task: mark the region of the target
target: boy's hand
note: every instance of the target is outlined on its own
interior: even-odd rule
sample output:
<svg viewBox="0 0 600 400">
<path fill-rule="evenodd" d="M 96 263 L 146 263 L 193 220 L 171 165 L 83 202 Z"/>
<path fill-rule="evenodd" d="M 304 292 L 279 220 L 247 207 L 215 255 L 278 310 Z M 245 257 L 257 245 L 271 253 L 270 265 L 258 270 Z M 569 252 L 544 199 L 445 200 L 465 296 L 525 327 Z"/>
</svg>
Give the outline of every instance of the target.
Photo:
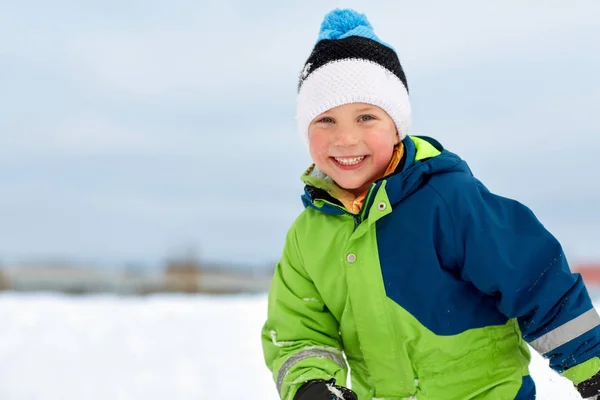
<svg viewBox="0 0 600 400">
<path fill-rule="evenodd" d="M 335 378 L 328 381 L 320 380 L 313 380 L 309 381 L 302 386 L 295 395 L 294 400 L 358 400 L 357 395 L 351 390 L 347 388 L 335 385 Z"/>
<path fill-rule="evenodd" d="M 584 399 L 593 400 L 600 400 L 600 372 L 595 375 L 587 380 L 576 385 L 576 387 L 579 392 Z"/>
</svg>

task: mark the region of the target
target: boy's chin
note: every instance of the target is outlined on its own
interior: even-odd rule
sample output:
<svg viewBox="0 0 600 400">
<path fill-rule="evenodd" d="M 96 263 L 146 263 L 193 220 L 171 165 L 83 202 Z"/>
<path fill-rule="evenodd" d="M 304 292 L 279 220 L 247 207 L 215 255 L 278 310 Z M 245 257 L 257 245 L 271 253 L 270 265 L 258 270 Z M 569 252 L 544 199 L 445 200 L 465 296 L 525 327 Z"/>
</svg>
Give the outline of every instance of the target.
<svg viewBox="0 0 600 400">
<path fill-rule="evenodd" d="M 355 194 L 356 195 L 358 195 L 365 191 L 365 190 L 370 186 L 363 182 L 361 183 L 351 183 L 347 182 L 347 183 L 342 182 L 342 183 L 337 182 L 339 186 L 345 190 Z"/>
<path fill-rule="evenodd" d="M 338 183 L 339 186 L 344 189 L 348 191 L 354 191 L 359 190 L 362 185 L 352 184 L 347 184 L 341 183 L 343 184 Z"/>
</svg>

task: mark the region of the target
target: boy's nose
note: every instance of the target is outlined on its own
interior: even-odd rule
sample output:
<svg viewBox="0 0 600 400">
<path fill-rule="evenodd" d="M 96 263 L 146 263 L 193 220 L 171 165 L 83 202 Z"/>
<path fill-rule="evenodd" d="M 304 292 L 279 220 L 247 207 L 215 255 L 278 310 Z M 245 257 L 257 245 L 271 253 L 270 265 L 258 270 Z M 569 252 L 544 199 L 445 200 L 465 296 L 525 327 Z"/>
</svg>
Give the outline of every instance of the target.
<svg viewBox="0 0 600 400">
<path fill-rule="evenodd" d="M 334 145 L 341 147 L 349 147 L 355 145 L 359 142 L 359 136 L 357 132 L 353 129 L 344 129 L 338 131 L 335 136 Z"/>
</svg>

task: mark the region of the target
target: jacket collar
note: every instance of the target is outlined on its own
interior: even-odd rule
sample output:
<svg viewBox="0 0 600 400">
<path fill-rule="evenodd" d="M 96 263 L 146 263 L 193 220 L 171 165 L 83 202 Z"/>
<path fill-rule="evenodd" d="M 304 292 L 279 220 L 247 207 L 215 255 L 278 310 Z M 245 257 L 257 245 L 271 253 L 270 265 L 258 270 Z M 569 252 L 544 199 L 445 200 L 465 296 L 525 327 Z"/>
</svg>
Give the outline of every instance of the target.
<svg viewBox="0 0 600 400">
<path fill-rule="evenodd" d="M 382 196 L 377 194 L 381 187 L 385 185 L 385 198 L 392 206 L 407 197 L 424 184 L 428 177 L 435 174 L 449 172 L 455 170 L 461 170 L 471 172 L 465 162 L 456 155 L 444 149 L 441 144 L 432 138 L 419 136 L 408 136 L 403 140 L 404 154 L 393 173 L 374 182 L 368 190 L 363 208 L 370 209 L 376 199 Z M 311 166 L 302 176 L 302 180 L 306 185 L 302 200 L 305 207 L 311 207 L 330 214 L 338 214 L 351 213 L 336 196 L 336 192 L 331 190 L 332 186 L 342 190 L 333 180 L 315 167 Z"/>
<path fill-rule="evenodd" d="M 349 212 L 353 214 L 359 214 L 363 206 L 368 190 L 357 196 L 345 189 L 341 187 L 328 176 L 318 169 L 315 164 L 312 164 L 303 175 L 301 178 L 306 185 L 325 192 L 331 198 L 341 205 Z M 396 172 L 398 167 L 404 159 L 404 144 L 402 142 L 395 146 L 390 162 L 384 174 L 384 178 Z"/>
</svg>

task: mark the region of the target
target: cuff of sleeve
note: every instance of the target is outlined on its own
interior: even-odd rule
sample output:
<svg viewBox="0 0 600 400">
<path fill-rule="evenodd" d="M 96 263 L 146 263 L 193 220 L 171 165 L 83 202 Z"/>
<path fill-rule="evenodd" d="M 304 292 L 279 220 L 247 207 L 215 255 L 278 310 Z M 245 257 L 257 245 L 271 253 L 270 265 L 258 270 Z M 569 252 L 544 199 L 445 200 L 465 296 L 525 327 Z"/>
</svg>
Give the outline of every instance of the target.
<svg viewBox="0 0 600 400">
<path fill-rule="evenodd" d="M 600 370 L 600 357 L 594 357 L 580 364 L 566 370 L 561 374 L 565 377 L 577 385 L 589 379 L 597 374 Z"/>
<path fill-rule="evenodd" d="M 307 383 L 311 381 L 321 381 L 325 382 L 333 380 L 333 382 L 339 382 L 345 384 L 346 380 L 346 375 L 342 372 L 343 373 L 338 373 L 333 376 L 323 376 L 315 375 L 311 378 L 307 378 L 312 374 L 305 374 L 300 377 L 300 382 L 295 382 L 288 387 L 285 395 L 280 398 L 285 399 L 293 400 L 300 389 Z M 343 381 L 340 379 L 344 379 Z"/>
<path fill-rule="evenodd" d="M 281 399 L 292 400 L 300 388 L 306 383 L 312 380 L 318 380 L 329 381 L 330 379 L 334 379 L 341 384 L 345 385 L 347 374 L 345 370 L 339 370 L 332 375 L 320 370 L 313 369 L 305 372 L 298 376 L 287 384 L 284 384 L 280 393 Z"/>
<path fill-rule="evenodd" d="M 590 398 L 597 399 L 596 396 L 600 394 L 600 372 L 589 379 L 575 386 L 582 397 L 587 399 Z"/>
</svg>

